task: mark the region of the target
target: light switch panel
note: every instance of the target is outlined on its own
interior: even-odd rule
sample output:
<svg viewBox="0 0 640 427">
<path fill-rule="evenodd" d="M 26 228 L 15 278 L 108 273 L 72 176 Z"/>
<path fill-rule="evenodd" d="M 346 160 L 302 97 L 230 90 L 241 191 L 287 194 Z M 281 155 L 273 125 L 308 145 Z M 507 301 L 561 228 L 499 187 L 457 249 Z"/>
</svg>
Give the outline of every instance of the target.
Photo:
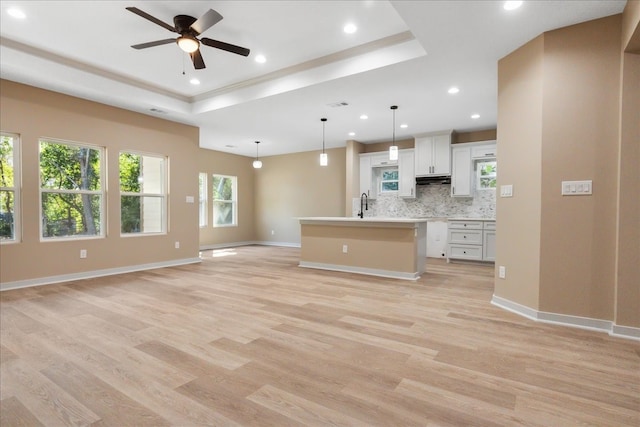
<svg viewBox="0 0 640 427">
<path fill-rule="evenodd" d="M 500 188 L 500 197 L 512 197 L 513 195 L 513 186 L 511 185 L 501 185 Z"/>
<path fill-rule="evenodd" d="M 194 196 L 186 196 L 186 203 L 194 203 L 194 200 L 195 202 Z"/>
<path fill-rule="evenodd" d="M 564 196 L 592 195 L 592 180 L 584 180 L 582 181 L 562 181 L 561 190 L 561 194 Z"/>
</svg>

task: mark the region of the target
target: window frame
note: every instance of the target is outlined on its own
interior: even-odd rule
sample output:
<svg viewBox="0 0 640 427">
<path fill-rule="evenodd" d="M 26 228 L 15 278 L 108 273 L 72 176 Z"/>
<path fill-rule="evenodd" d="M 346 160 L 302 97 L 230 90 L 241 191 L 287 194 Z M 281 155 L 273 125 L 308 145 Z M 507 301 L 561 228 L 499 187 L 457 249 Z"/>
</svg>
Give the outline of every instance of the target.
<svg viewBox="0 0 640 427">
<path fill-rule="evenodd" d="M 392 167 L 384 167 L 378 168 L 379 178 L 379 194 L 393 194 L 398 193 L 400 180 L 399 174 L 399 170 L 397 166 Z M 384 183 L 396 183 L 396 190 L 384 190 Z M 384 179 L 384 172 L 395 172 L 397 177 L 394 179 Z"/>
<path fill-rule="evenodd" d="M 208 173 L 204 172 L 199 172 L 199 198 L 198 202 L 199 212 L 199 224 L 200 228 L 206 228 L 208 224 Z"/>
<path fill-rule="evenodd" d="M 119 204 L 120 236 L 125 238 L 136 237 L 166 235 L 169 229 L 169 203 L 168 199 L 169 193 L 169 157 L 163 154 L 146 152 L 137 150 L 131 150 L 121 149 L 118 153 L 118 178 Z M 145 157 L 152 157 L 162 159 L 162 176 L 161 181 L 162 189 L 162 193 L 130 192 L 122 192 L 120 182 L 120 157 L 123 153 Z M 162 209 L 161 216 L 161 231 L 146 232 L 142 231 L 136 232 L 122 232 L 122 196 L 133 197 L 148 197 L 161 198 L 161 205 Z"/>
<path fill-rule="evenodd" d="M 40 215 L 39 228 L 39 242 L 55 242 L 75 240 L 81 240 L 102 239 L 106 237 L 107 230 L 106 211 L 106 148 L 95 144 L 44 137 L 38 138 L 38 159 L 39 189 L 39 211 Z M 92 149 L 99 152 L 99 159 L 100 171 L 99 175 L 100 183 L 100 190 L 69 190 L 65 189 L 54 190 L 43 188 L 41 180 L 41 145 L 43 142 L 53 144 Z M 94 235 L 80 235 L 60 236 L 44 237 L 44 215 L 42 203 L 43 199 L 43 193 L 52 194 L 79 194 L 100 195 L 100 232 Z"/>
<path fill-rule="evenodd" d="M 491 190 L 495 190 L 497 186 L 495 187 L 488 187 L 482 186 L 482 179 L 495 179 L 497 184 L 497 162 L 495 158 L 490 159 L 480 159 L 475 161 L 475 170 L 476 178 L 475 182 L 477 190 L 482 191 Z M 481 172 L 482 168 L 482 164 L 486 163 L 491 163 L 495 164 L 496 171 L 488 175 L 482 175 Z"/>
<path fill-rule="evenodd" d="M 212 197 L 212 228 L 237 227 L 238 225 L 238 207 L 237 194 L 238 180 L 237 176 L 218 174 L 215 173 L 211 175 L 212 177 L 211 185 Z M 230 178 L 232 181 L 232 200 L 228 200 L 216 199 L 213 194 L 214 188 L 213 183 L 216 177 L 225 178 Z M 216 202 L 230 203 L 232 206 L 232 223 L 228 224 L 216 224 Z"/>
<path fill-rule="evenodd" d="M 12 142 L 13 183 L 13 185 L 5 187 L 0 185 L 0 191 L 13 192 L 13 238 L 9 239 L 0 238 L 0 244 L 14 244 L 22 242 L 21 213 L 21 194 L 22 190 L 21 181 L 21 142 L 20 135 L 15 133 L 0 131 L 0 137 L 5 138 L 11 138 Z"/>
</svg>

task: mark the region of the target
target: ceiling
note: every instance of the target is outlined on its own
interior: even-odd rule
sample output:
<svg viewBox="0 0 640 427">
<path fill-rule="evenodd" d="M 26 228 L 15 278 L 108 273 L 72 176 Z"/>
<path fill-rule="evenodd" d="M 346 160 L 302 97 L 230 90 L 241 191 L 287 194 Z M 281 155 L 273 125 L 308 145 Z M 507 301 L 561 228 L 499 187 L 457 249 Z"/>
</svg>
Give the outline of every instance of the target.
<svg viewBox="0 0 640 427">
<path fill-rule="evenodd" d="M 0 44 L 0 74 L 3 78 L 199 127 L 201 147 L 248 156 L 255 156 L 255 141 L 260 140 L 260 157 L 321 149 L 323 132 L 320 118 L 326 117 L 325 140 L 327 148 L 343 147 L 348 139 L 369 143 L 391 140 L 394 129 L 391 105 L 397 105 L 395 137 L 400 140 L 427 132 L 453 129 L 460 132 L 495 128 L 497 120 L 497 61 L 542 32 L 622 12 L 626 0 L 584 1 L 527 1 L 517 11 L 504 11 L 502 1 L 194 1 L 1 1 Z M 178 36 L 124 8 L 134 6 L 173 26 L 173 17 L 182 13 L 197 18 L 212 8 L 225 18 L 200 35 L 251 49 L 250 55 L 246 57 L 205 46 L 200 47 L 207 69 L 195 70 L 188 55 L 173 43 L 142 50 L 132 49 L 131 45 Z M 14 6 L 26 13 L 25 19 L 14 19 L 6 13 Z M 347 35 L 342 29 L 347 22 L 357 25 L 357 32 Z M 454 85 L 461 90 L 453 96 L 446 91 Z M 254 61 L 260 53 L 266 57 L 265 64 Z M 201 81 L 199 85 L 190 84 L 192 77 Z"/>
</svg>

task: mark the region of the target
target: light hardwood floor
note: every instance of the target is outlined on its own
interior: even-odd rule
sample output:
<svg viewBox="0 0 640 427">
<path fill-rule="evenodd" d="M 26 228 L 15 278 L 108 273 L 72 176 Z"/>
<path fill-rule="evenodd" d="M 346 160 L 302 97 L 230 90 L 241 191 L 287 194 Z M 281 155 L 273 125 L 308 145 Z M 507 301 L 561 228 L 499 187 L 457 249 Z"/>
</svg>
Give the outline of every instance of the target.
<svg viewBox="0 0 640 427">
<path fill-rule="evenodd" d="M 536 323 L 492 306 L 493 267 L 455 264 L 429 258 L 425 275 L 415 282 L 298 268 L 299 249 L 253 246 L 203 252 L 203 263 L 11 291 L 1 292 L 0 426 L 102 426 L 326 426 L 640 426 L 640 343 L 596 332 Z"/>
</svg>

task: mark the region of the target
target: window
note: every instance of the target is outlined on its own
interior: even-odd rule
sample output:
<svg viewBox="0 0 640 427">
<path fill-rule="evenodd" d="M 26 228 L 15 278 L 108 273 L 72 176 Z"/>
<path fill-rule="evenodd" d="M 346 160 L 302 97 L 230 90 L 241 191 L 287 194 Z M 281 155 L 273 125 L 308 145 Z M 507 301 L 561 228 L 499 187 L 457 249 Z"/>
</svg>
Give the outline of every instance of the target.
<svg viewBox="0 0 640 427">
<path fill-rule="evenodd" d="M 233 226 L 237 225 L 237 178 L 233 176 L 213 175 L 212 184 L 213 206 L 213 227 Z"/>
<path fill-rule="evenodd" d="M 16 134 L 2 133 L 0 136 L 0 243 L 16 242 L 20 240 L 20 228 L 19 224 L 20 216 L 20 203 L 19 138 Z"/>
<path fill-rule="evenodd" d="M 41 238 L 88 237 L 103 236 L 104 220 L 103 148 L 73 143 L 48 140 L 40 140 L 39 166 L 40 174 L 41 218 Z"/>
<path fill-rule="evenodd" d="M 167 196 L 166 171 L 168 162 L 167 157 L 129 152 L 121 152 L 119 156 L 119 164 L 121 212 L 121 234 L 130 234 L 165 233 L 166 229 Z"/>
<path fill-rule="evenodd" d="M 481 189 L 496 189 L 497 171 L 497 163 L 495 160 L 491 161 L 484 161 L 480 160 L 482 161 L 477 161 L 477 183 L 476 188 Z"/>
<path fill-rule="evenodd" d="M 386 168 L 380 170 L 380 192 L 383 193 L 393 192 L 397 192 L 399 187 L 398 174 L 398 168 Z"/>
<path fill-rule="evenodd" d="M 200 173 L 199 176 L 199 226 L 204 228 L 207 224 L 207 203 L 208 199 L 207 188 L 207 173 Z"/>
</svg>

